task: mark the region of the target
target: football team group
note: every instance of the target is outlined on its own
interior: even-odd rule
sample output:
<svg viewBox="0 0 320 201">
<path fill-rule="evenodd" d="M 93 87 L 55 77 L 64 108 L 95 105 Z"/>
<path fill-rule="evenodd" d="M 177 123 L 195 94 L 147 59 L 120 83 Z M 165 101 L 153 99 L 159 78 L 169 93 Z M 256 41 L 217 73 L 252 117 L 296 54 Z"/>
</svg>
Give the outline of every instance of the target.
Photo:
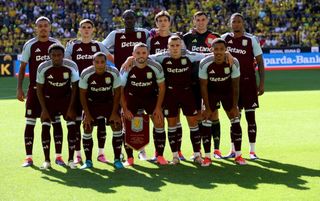
<svg viewBox="0 0 320 201">
<path fill-rule="evenodd" d="M 39 17 L 36 21 L 36 36 L 25 43 L 22 53 L 21 62 L 18 78 L 17 99 L 22 102 L 26 98 L 26 123 L 24 137 L 26 157 L 22 167 L 33 166 L 32 154 L 34 139 L 34 129 L 37 117 L 41 119 L 42 128 L 41 137 L 44 159 L 41 169 L 51 168 L 50 155 L 50 128 L 53 127 L 53 136 L 55 148 L 55 164 L 62 166 L 67 166 L 74 170 L 79 163 L 81 169 L 93 167 L 92 157 L 93 143 L 92 135 L 93 127 L 97 127 L 98 161 L 104 163 L 109 162 L 105 156 L 106 126 L 110 126 L 113 132 L 112 143 L 114 154 L 114 167 L 118 169 L 134 165 L 133 149 L 125 141 L 125 136 L 129 131 L 123 122 L 130 121 L 141 114 L 148 114 L 153 123 L 153 138 L 155 150 L 153 157 L 147 158 L 144 148 L 138 154 L 139 160 L 150 160 L 160 165 L 179 164 L 181 160 L 186 160 L 181 150 L 182 136 L 182 129 L 180 121 L 180 110 L 186 118 L 190 132 L 190 138 L 193 150 L 192 160 L 201 166 L 208 166 L 212 164 L 212 158 L 233 158 L 236 164 L 245 166 L 246 162 L 241 153 L 242 131 L 240 124 L 241 113 L 243 109 L 247 123 L 250 148 L 248 157 L 252 160 L 259 159 L 255 153 L 256 134 L 255 109 L 259 107 L 258 96 L 264 94 L 264 69 L 261 46 L 255 36 L 245 32 L 245 22 L 241 13 L 234 13 L 229 20 L 230 32 L 220 35 L 207 29 L 208 17 L 206 13 L 201 11 L 195 13 L 193 17 L 194 28 L 185 34 L 170 32 L 171 17 L 167 11 L 161 11 L 155 17 L 156 27 L 151 30 L 135 27 L 136 15 L 133 10 L 126 10 L 122 16 L 125 27 L 111 32 L 103 42 L 93 40 L 94 24 L 90 19 L 83 19 L 79 24 L 80 37 L 68 42 L 65 48 L 57 39 L 50 38 L 51 22 L 47 17 Z M 220 149 L 220 124 L 218 110 L 221 104 L 230 121 L 231 151 L 227 156 L 222 156 Z M 66 164 L 62 158 L 63 132 L 60 115 L 66 121 L 68 146 L 68 161 Z M 29 66 L 29 77 L 30 81 L 26 97 L 22 87 L 27 65 Z M 163 155 L 167 137 L 172 154 L 172 160 L 167 161 Z M 123 144 L 128 158 L 124 161 L 122 151 Z M 258 80 L 256 80 L 255 70 L 258 66 Z M 81 153 L 81 146 L 85 155 L 85 161 Z M 213 153 L 211 153 L 211 144 L 213 140 Z M 114 67 L 108 64 L 114 63 Z M 165 130 L 167 123 L 167 135 Z"/>
</svg>

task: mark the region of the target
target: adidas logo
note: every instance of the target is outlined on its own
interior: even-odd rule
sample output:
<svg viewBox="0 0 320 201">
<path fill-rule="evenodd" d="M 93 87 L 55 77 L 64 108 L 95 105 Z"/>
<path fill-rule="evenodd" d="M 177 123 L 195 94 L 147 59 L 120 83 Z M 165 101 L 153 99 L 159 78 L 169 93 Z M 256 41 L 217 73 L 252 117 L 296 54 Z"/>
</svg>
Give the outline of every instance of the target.
<svg viewBox="0 0 320 201">
<path fill-rule="evenodd" d="M 97 84 L 96 83 L 94 80 L 90 83 L 93 85 Z"/>
<path fill-rule="evenodd" d="M 42 51 L 38 48 L 34 51 L 36 52 L 40 52 Z"/>
<path fill-rule="evenodd" d="M 119 38 L 122 39 L 126 39 L 125 35 L 123 35 Z"/>
<path fill-rule="evenodd" d="M 131 78 L 136 78 L 135 74 L 134 74 L 129 77 Z"/>
<path fill-rule="evenodd" d="M 228 44 L 233 44 L 233 42 L 234 41 L 230 40 L 229 39 Z"/>
<path fill-rule="evenodd" d="M 77 50 L 77 52 L 83 51 L 82 50 L 82 48 L 80 46 Z"/>
<path fill-rule="evenodd" d="M 158 41 L 154 43 L 156 44 L 154 45 L 160 45 L 160 42 Z"/>
<path fill-rule="evenodd" d="M 165 64 L 169 64 L 172 65 L 172 63 L 173 62 L 169 61 Z"/>
<path fill-rule="evenodd" d="M 208 73 L 211 74 L 215 74 L 215 72 L 216 71 L 212 70 Z"/>
<path fill-rule="evenodd" d="M 251 106 L 253 107 L 257 107 L 257 104 L 255 103 Z"/>
<path fill-rule="evenodd" d="M 51 74 L 46 78 L 49 79 L 53 79 L 53 76 Z"/>
<path fill-rule="evenodd" d="M 193 43 L 197 43 L 197 39 L 195 39 L 191 42 Z"/>
<path fill-rule="evenodd" d="M 193 115 L 196 115 L 198 113 L 196 109 L 193 113 Z"/>
</svg>

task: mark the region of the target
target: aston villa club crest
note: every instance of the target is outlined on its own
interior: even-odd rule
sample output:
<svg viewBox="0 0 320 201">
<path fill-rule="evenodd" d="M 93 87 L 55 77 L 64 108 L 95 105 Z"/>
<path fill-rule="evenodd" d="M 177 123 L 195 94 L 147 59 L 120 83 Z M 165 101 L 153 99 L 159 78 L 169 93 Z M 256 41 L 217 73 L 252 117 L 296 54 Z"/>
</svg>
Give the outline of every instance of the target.
<svg viewBox="0 0 320 201">
<path fill-rule="evenodd" d="M 242 41 L 242 45 L 245 46 L 247 46 L 248 42 L 248 40 L 247 39 L 243 39 Z"/>
<path fill-rule="evenodd" d="M 96 52 L 97 51 L 97 47 L 95 46 L 91 46 L 91 48 L 92 52 Z"/>
<path fill-rule="evenodd" d="M 181 64 L 184 65 L 188 64 L 187 63 L 187 62 L 186 58 L 182 58 L 181 60 Z"/>
<path fill-rule="evenodd" d="M 69 79 L 69 73 L 68 72 L 64 72 L 63 75 L 64 80 L 65 79 Z"/>
<path fill-rule="evenodd" d="M 142 35 L 141 36 L 141 32 L 137 32 L 136 35 L 138 39 L 141 39 Z"/>
<path fill-rule="evenodd" d="M 225 67 L 224 70 L 225 74 L 230 74 L 230 68 L 229 67 Z"/>
<path fill-rule="evenodd" d="M 152 72 L 147 72 L 147 78 L 150 79 L 152 78 Z"/>
<path fill-rule="evenodd" d="M 135 117 L 132 119 L 131 126 L 131 130 L 135 132 L 139 132 L 143 130 L 143 117 Z"/>
<path fill-rule="evenodd" d="M 112 83 L 111 82 L 111 78 L 110 77 L 106 77 L 105 79 L 105 83 L 108 84 Z"/>
</svg>

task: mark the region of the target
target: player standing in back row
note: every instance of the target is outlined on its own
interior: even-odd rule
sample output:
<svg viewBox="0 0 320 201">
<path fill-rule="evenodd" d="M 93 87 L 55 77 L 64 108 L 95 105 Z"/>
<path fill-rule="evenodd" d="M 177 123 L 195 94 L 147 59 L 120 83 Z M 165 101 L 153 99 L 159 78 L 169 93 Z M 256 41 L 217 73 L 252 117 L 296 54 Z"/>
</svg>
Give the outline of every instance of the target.
<svg viewBox="0 0 320 201">
<path fill-rule="evenodd" d="M 53 38 L 49 37 L 51 28 L 51 23 L 49 19 L 45 17 L 40 17 L 35 21 L 36 28 L 36 32 L 37 36 L 26 42 L 23 48 L 21 64 L 19 71 L 17 91 L 17 100 L 24 102 L 25 96 L 22 88 L 26 67 L 29 63 L 29 79 L 30 81 L 27 94 L 26 107 L 26 111 L 25 115 L 26 119 L 26 125 L 24 133 L 24 139 L 26 154 L 26 158 L 22 166 L 27 167 L 33 165 L 32 154 L 33 145 L 34 137 L 34 129 L 36 122 L 36 118 L 39 118 L 41 113 L 41 108 L 36 92 L 36 77 L 38 66 L 44 61 L 49 60 L 48 50 L 49 46 L 55 43 L 60 43 L 59 41 Z M 62 144 L 62 129 L 60 121 L 60 118 L 52 122 L 54 130 L 54 138 L 58 163 L 63 160 L 61 158 Z"/>
<path fill-rule="evenodd" d="M 232 32 L 223 34 L 222 37 L 225 40 L 228 47 L 227 49 L 233 56 L 237 58 L 240 64 L 240 73 L 241 71 L 240 82 L 239 108 L 245 110 L 245 114 L 248 125 L 248 131 L 250 146 L 250 159 L 259 159 L 255 153 L 256 132 L 255 109 L 259 107 L 258 96 L 263 95 L 264 91 L 264 78 L 265 80 L 264 66 L 261 47 L 260 47 L 258 39 L 253 35 L 245 32 L 244 21 L 244 17 L 239 13 L 234 13 L 230 19 L 230 24 Z M 254 60 L 258 63 L 259 80 L 259 84 L 257 86 L 256 80 Z M 235 157 L 233 143 L 231 153 L 226 157 Z"/>
<path fill-rule="evenodd" d="M 215 38 L 220 38 L 220 35 L 209 30 L 208 29 L 208 24 L 209 20 L 207 14 L 202 11 L 197 11 L 193 16 L 193 20 L 194 28 L 184 35 L 183 38 L 185 44 L 188 50 L 195 52 L 204 53 L 210 53 L 211 44 Z M 214 143 L 214 158 L 222 158 L 221 153 L 219 148 L 220 146 L 220 124 L 218 110 L 213 111 L 213 119 L 212 126 L 211 130 Z M 196 99 L 197 109 L 199 112 L 198 121 L 199 119 L 199 126 L 201 129 L 201 119 L 200 114 L 202 104 L 202 100 L 200 90 L 200 85 L 198 76 L 199 66 L 199 62 L 195 62 L 193 67 L 194 73 L 193 72 L 194 77 L 193 82 L 193 90 L 195 94 Z"/>
<path fill-rule="evenodd" d="M 136 15 L 134 11 L 132 10 L 126 10 L 125 12 L 124 10 L 122 17 L 124 21 L 125 27 L 124 29 L 120 29 L 112 31 L 102 43 L 110 52 L 113 52 L 114 58 L 114 63 L 118 71 L 121 67 L 121 66 L 126 60 L 129 56 L 132 56 L 133 48 L 138 42 L 146 43 L 146 42 L 148 35 L 148 30 L 140 28 L 135 28 L 136 19 Z"/>
<path fill-rule="evenodd" d="M 96 41 L 92 39 L 93 35 L 94 27 L 94 23 L 88 19 L 83 19 L 79 24 L 80 28 L 79 29 L 81 37 L 80 39 L 71 40 L 66 47 L 65 57 L 74 61 L 77 65 L 79 69 L 79 74 L 81 74 L 83 70 L 92 65 L 93 55 L 98 52 L 104 52 L 107 56 L 108 60 L 113 61 L 113 56 L 109 52 L 103 45 L 101 42 Z M 81 146 L 81 129 L 80 129 L 82 118 L 82 109 L 79 96 L 79 93 L 77 93 L 76 106 L 76 111 L 77 115 L 76 122 L 76 157 L 74 162 L 77 164 L 82 162 L 81 154 L 80 150 Z M 106 132 L 98 132 L 98 137 L 99 149 L 98 156 L 97 160 L 101 162 L 106 163 L 107 161 L 104 154 L 104 148 L 106 137 Z"/>
</svg>

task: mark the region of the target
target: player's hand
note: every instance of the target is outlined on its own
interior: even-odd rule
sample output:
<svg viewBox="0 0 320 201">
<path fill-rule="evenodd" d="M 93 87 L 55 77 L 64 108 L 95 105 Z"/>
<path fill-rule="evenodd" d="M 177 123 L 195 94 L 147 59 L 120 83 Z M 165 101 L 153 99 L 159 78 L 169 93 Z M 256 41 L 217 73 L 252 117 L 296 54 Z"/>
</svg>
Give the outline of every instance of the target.
<svg viewBox="0 0 320 201">
<path fill-rule="evenodd" d="M 191 31 L 192 35 L 196 35 L 197 33 L 196 29 L 194 28 L 192 28 Z"/>
<path fill-rule="evenodd" d="M 75 113 L 74 109 L 69 108 L 67 112 L 66 117 L 67 120 L 71 120 L 71 121 L 76 119 L 76 111 Z"/>
<path fill-rule="evenodd" d="M 124 118 L 131 121 L 134 117 L 130 110 L 127 109 L 123 111 L 124 113 L 123 114 Z"/>
<path fill-rule="evenodd" d="M 126 61 L 122 64 L 121 69 L 122 69 L 127 72 L 133 67 L 134 59 L 134 58 L 135 57 L 131 56 L 127 58 Z"/>
<path fill-rule="evenodd" d="M 149 32 L 150 37 L 154 38 L 155 37 L 159 35 L 159 30 L 156 28 L 152 28 Z"/>
<path fill-rule="evenodd" d="M 226 62 L 228 65 L 229 63 L 231 67 L 234 63 L 234 59 L 233 61 L 234 57 L 230 54 L 231 53 L 227 51 L 225 52 L 226 58 Z"/>
<path fill-rule="evenodd" d="M 230 110 L 229 113 L 231 117 L 232 118 L 239 117 L 240 113 L 239 115 L 239 110 L 237 106 L 233 106 Z"/>
<path fill-rule="evenodd" d="M 41 117 L 40 115 L 41 122 L 51 122 L 52 120 L 50 117 L 49 112 L 46 110 L 42 110 L 41 113 Z"/>
<path fill-rule="evenodd" d="M 19 101 L 24 102 L 25 96 L 24 91 L 21 89 L 17 89 L 16 96 Z"/>
<path fill-rule="evenodd" d="M 203 109 L 202 116 L 203 120 L 210 120 L 213 114 L 213 112 L 209 109 L 205 109 L 204 111 Z"/>
<path fill-rule="evenodd" d="M 121 127 L 121 120 L 120 116 L 116 113 L 112 113 L 109 119 L 110 124 L 114 125 L 114 126 L 116 129 L 120 127 Z"/>
<path fill-rule="evenodd" d="M 258 96 L 260 96 L 264 94 L 264 84 L 262 83 L 260 83 L 258 87 L 257 92 Z"/>
<path fill-rule="evenodd" d="M 83 122 L 83 124 L 84 130 L 91 131 L 92 129 L 92 124 L 94 121 L 94 120 L 90 114 L 86 115 L 85 116 Z"/>
<path fill-rule="evenodd" d="M 153 116 L 156 121 L 156 122 L 163 123 L 163 117 L 164 119 L 163 114 L 163 113 L 161 109 L 160 108 L 156 108 L 153 113 Z"/>
</svg>

